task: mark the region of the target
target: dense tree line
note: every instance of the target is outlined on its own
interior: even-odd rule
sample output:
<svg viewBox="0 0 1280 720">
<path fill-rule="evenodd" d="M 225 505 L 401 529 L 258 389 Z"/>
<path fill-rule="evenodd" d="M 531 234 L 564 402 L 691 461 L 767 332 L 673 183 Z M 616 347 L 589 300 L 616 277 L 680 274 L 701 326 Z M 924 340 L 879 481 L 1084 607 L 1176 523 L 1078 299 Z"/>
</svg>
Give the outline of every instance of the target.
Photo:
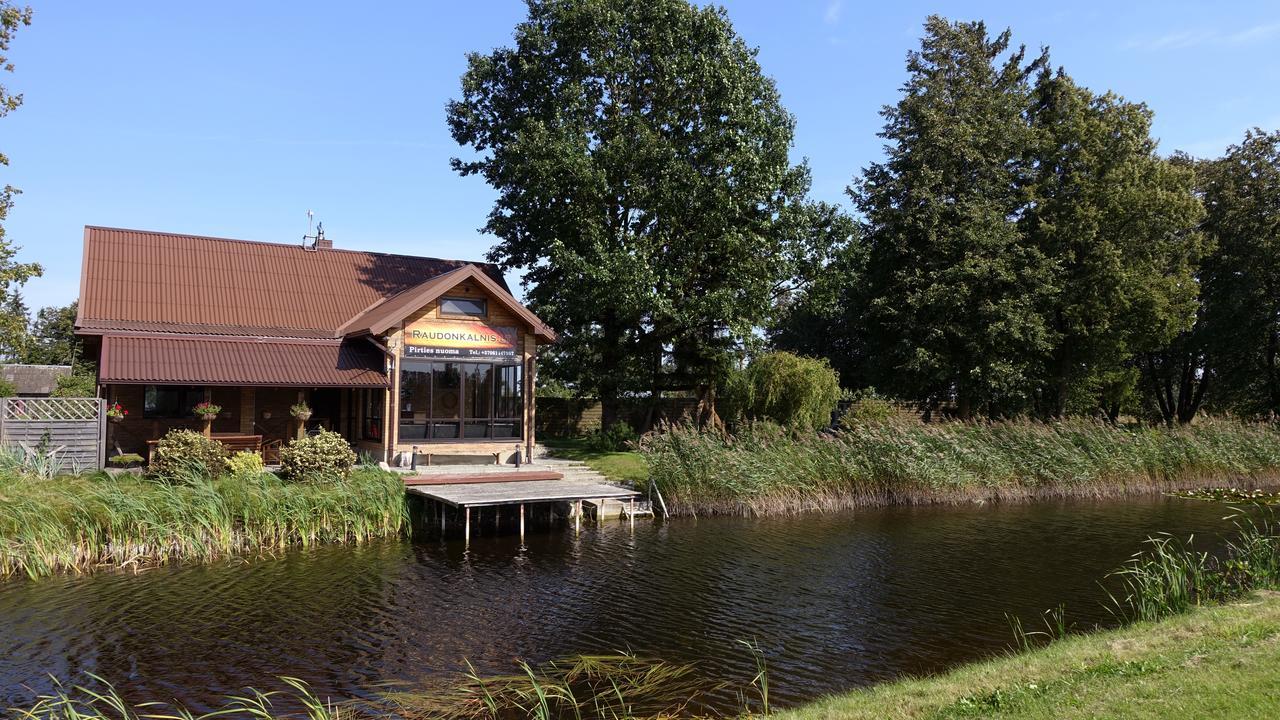
<svg viewBox="0 0 1280 720">
<path fill-rule="evenodd" d="M 975 417 L 1095 415 L 1187 422 L 1203 407 L 1253 414 L 1280 412 L 1280 135 L 1254 131 L 1218 161 L 1159 154 L 1147 106 L 1081 86 L 1044 51 L 1031 55 L 1005 31 L 993 37 L 983 23 L 928 18 L 919 49 L 909 52 L 901 99 L 883 110 L 885 158 L 864 168 L 848 189 L 855 215 L 808 200 L 808 170 L 787 160 L 795 121 L 722 10 L 696 8 L 681 0 L 639 4 L 616 0 L 529 0 L 529 19 L 517 28 L 515 47 L 473 56 L 448 117 L 456 140 L 476 153 L 454 163 L 462 174 L 480 174 L 500 192 L 486 229 L 500 238 L 491 259 L 525 271 L 529 302 L 566 337 L 545 361 L 549 378 L 575 392 L 600 396 L 608 417 L 619 398 L 684 390 L 706 400 L 704 419 L 714 418 L 714 391 L 733 385 L 733 368 L 767 345 L 828 360 L 848 389 L 873 387 L 932 411 Z"/>
</svg>

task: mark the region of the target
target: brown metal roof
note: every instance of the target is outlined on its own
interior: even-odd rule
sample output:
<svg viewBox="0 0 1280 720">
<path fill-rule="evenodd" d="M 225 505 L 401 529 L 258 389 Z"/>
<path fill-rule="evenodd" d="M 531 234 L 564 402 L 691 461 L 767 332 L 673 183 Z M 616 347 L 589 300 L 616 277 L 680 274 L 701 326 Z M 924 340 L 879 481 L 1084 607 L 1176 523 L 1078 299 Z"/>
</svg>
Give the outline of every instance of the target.
<svg viewBox="0 0 1280 720">
<path fill-rule="evenodd" d="M 285 337 L 336 337 L 338 329 L 372 306 L 431 279 L 469 264 L 461 261 L 335 249 L 306 250 L 301 246 L 89 226 L 85 230 L 78 328 L 86 334 L 107 333 L 117 330 Z M 479 262 L 482 273 L 509 294 L 499 267 Z"/>
<path fill-rule="evenodd" d="M 130 384 L 265 385 L 294 386 L 386 387 L 389 383 L 383 371 L 384 355 L 365 339 L 353 339 L 344 341 L 329 339 L 302 340 L 201 336 L 111 335 L 103 337 L 98 382 Z"/>
</svg>

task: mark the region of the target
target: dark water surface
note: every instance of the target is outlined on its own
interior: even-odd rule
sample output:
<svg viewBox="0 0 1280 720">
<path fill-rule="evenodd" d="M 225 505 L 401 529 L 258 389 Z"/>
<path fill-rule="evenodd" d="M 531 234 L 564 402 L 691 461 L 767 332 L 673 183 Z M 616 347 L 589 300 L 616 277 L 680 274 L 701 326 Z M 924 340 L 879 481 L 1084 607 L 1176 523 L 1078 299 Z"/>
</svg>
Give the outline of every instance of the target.
<svg viewBox="0 0 1280 720">
<path fill-rule="evenodd" d="M 1065 602 L 1069 619 L 1084 626 L 1110 620 L 1097 582 L 1157 531 L 1214 536 L 1226 530 L 1223 505 L 1153 496 L 1122 501 L 1042 503 L 1010 506 L 879 509 L 839 515 L 637 523 L 634 533 L 618 522 L 574 533 L 552 528 L 529 535 L 525 549 L 514 536 L 473 538 L 469 552 L 458 541 L 382 542 L 359 548 L 329 547 L 209 566 L 160 568 L 135 575 L 113 573 L 0 583 L 0 707 L 16 705 L 49 688 L 49 675 L 81 682 L 88 671 L 112 680 L 132 701 L 178 699 L 202 710 L 246 686 L 278 688 L 277 675 L 299 676 L 323 695 L 349 698 L 385 680 L 413 680 L 457 671 L 467 657 L 482 671 L 511 672 L 515 660 L 543 661 L 573 654 L 628 649 L 669 660 L 696 662 L 700 673 L 742 687 L 754 673 L 754 663 L 739 641 L 754 638 L 768 654 L 772 699 L 782 705 L 911 673 L 928 673 L 1002 650 L 1012 641 L 1005 613 L 1020 615 L 1031 628 L 1045 609 Z"/>
</svg>

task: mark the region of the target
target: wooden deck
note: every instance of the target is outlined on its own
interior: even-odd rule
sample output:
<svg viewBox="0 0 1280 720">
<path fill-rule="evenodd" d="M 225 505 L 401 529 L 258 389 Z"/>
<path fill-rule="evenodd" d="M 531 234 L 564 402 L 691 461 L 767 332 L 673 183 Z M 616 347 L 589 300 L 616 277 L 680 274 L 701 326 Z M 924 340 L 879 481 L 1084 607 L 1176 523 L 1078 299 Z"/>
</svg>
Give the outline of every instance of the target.
<svg viewBox="0 0 1280 720">
<path fill-rule="evenodd" d="M 639 496 L 639 492 L 611 485 L 571 481 L 561 479 L 506 481 L 484 480 L 462 484 L 417 484 L 408 486 L 407 491 L 459 508 L 488 507 L 503 505 L 519 505 L 548 502 L 577 502 L 594 499 L 629 499 Z"/>
</svg>

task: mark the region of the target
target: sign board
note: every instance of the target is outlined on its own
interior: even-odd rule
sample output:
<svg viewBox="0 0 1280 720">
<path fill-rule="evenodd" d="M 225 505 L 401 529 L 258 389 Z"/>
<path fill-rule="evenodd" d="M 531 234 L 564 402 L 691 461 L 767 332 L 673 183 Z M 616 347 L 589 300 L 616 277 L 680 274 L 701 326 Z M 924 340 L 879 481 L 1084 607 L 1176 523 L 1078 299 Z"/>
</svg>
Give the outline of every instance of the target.
<svg viewBox="0 0 1280 720">
<path fill-rule="evenodd" d="M 515 327 L 492 326 L 478 321 L 465 322 L 430 320 L 423 320 L 407 324 L 404 329 L 404 357 L 461 357 L 484 358 L 513 358 L 517 356 L 518 333 Z"/>
</svg>

